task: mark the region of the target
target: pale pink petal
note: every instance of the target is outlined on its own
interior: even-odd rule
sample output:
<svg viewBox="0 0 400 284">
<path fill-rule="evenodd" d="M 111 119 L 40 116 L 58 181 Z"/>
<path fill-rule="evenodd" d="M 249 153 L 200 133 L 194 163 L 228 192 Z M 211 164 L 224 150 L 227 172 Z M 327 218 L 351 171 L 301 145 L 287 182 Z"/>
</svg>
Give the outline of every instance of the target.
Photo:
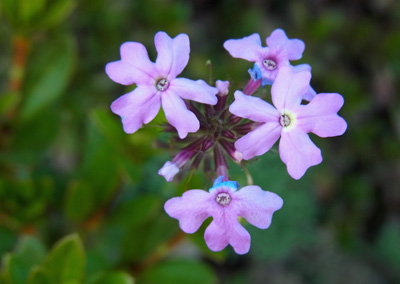
<svg viewBox="0 0 400 284">
<path fill-rule="evenodd" d="M 239 91 L 235 91 L 235 101 L 230 105 L 229 110 L 234 115 L 252 120 L 258 122 L 278 121 L 280 114 L 274 107 L 260 98 L 246 95 Z"/>
<path fill-rule="evenodd" d="M 308 64 L 298 64 L 300 65 L 291 66 L 295 72 L 296 73 L 303 71 L 310 71 L 311 73 L 311 69 L 312 69 L 310 65 Z"/>
<path fill-rule="evenodd" d="M 123 85 L 142 84 L 151 84 L 154 80 L 151 75 L 141 70 L 136 68 L 130 64 L 124 61 L 119 61 L 111 62 L 106 65 L 105 70 L 106 73 L 109 77 L 113 81 Z"/>
<path fill-rule="evenodd" d="M 210 215 L 208 212 L 208 207 L 210 203 L 215 203 L 214 200 L 210 199 L 210 195 L 207 191 L 201 190 L 190 190 L 183 193 L 182 197 L 175 197 L 169 200 L 165 203 L 164 208 L 168 215 L 173 218 L 178 219 L 180 227 L 184 232 L 189 233 L 193 233 L 197 231 L 201 225 Z"/>
<path fill-rule="evenodd" d="M 158 93 L 156 93 L 152 87 L 142 86 L 138 86 L 135 90 L 120 97 L 112 103 L 111 108 L 114 113 L 120 116 L 123 124 L 124 131 L 127 133 L 133 133 L 139 129 L 142 125 L 151 122 L 157 114 L 159 110 L 160 106 L 160 97 Z"/>
<path fill-rule="evenodd" d="M 201 80 L 194 81 L 189 79 L 183 78 L 175 78 L 170 84 L 170 90 L 172 91 L 180 97 L 184 99 L 192 100 L 198 102 L 206 104 L 214 105 L 217 103 L 217 99 L 216 94 L 218 93 L 218 89 L 210 86 L 205 82 Z"/>
<path fill-rule="evenodd" d="M 231 245 L 237 254 L 245 254 L 249 251 L 250 247 L 251 238 L 248 232 L 242 227 L 238 221 L 236 216 L 229 214 L 229 218 L 225 217 L 225 222 L 217 222 L 220 220 L 213 220 L 206 230 L 204 236 L 206 243 L 210 250 L 215 251 L 220 251 L 226 247 L 229 243 Z M 227 225 L 227 219 L 232 222 Z"/>
<path fill-rule="evenodd" d="M 195 132 L 199 129 L 200 125 L 199 121 L 193 112 L 189 111 L 186 106 L 183 100 L 176 94 L 170 90 L 170 87 L 167 91 L 163 92 L 161 97 L 162 99 L 162 106 L 166 117 L 168 121 L 171 125 L 177 129 L 179 137 L 182 139 L 186 137 L 188 132 Z"/>
<path fill-rule="evenodd" d="M 121 45 L 120 50 L 121 60 L 109 63 L 106 66 L 106 72 L 109 77 L 114 81 L 121 84 L 125 85 L 138 84 L 148 84 L 154 81 L 155 73 L 155 67 L 154 63 L 150 61 L 146 48 L 140 43 L 134 42 L 126 42 Z"/>
<path fill-rule="evenodd" d="M 303 96 L 302 99 L 307 101 L 311 101 L 316 95 L 316 92 L 310 85 L 308 89 L 306 92 Z"/>
<path fill-rule="evenodd" d="M 300 105 L 303 96 L 309 89 L 309 85 L 311 77 L 311 73 L 307 71 L 303 71 L 295 73 L 293 69 L 289 65 L 284 67 L 280 68 L 279 72 L 271 89 L 272 100 L 275 106 L 278 110 L 291 109 Z"/>
<path fill-rule="evenodd" d="M 217 80 L 216 82 L 216 86 L 218 90 L 218 94 L 221 96 L 225 96 L 228 95 L 229 91 L 229 86 L 230 82 L 229 81 L 225 81 Z"/>
<path fill-rule="evenodd" d="M 252 35 L 245 37 L 241 39 L 233 39 L 225 41 L 223 47 L 230 53 L 232 57 L 244 59 L 251 62 L 257 62 L 260 58 L 260 54 L 264 48 L 261 45 L 261 40 L 259 34 L 252 34 Z"/>
<path fill-rule="evenodd" d="M 296 110 L 298 122 L 298 127 L 302 129 L 306 132 L 312 132 L 321 137 L 329 137 L 341 135 L 345 132 L 347 125 L 346 121 L 341 117 L 337 115 L 337 113 L 344 103 L 343 97 L 341 95 L 334 93 L 323 93 L 316 96 L 306 105 L 300 105 Z"/>
<path fill-rule="evenodd" d="M 295 128 L 288 131 L 282 131 L 281 138 L 279 146 L 279 151 L 281 159 L 287 166 L 288 174 L 295 179 L 300 179 L 304 174 L 309 167 L 316 165 L 322 162 L 322 158 L 320 149 L 312 142 L 307 134 L 300 129 Z"/>
<path fill-rule="evenodd" d="M 144 45 L 140 43 L 136 42 L 126 42 L 121 45 L 120 50 L 121 60 L 131 65 L 135 68 L 145 73 L 149 76 L 154 78 L 155 67 L 154 63 L 150 61 L 147 51 Z"/>
<path fill-rule="evenodd" d="M 297 60 L 301 58 L 305 48 L 305 46 L 304 42 L 298 39 L 290 39 L 286 36 L 285 32 L 281 29 L 275 29 L 271 34 L 266 40 L 266 42 L 269 47 L 279 47 L 285 51 L 286 55 L 289 60 Z"/>
<path fill-rule="evenodd" d="M 240 216 L 244 218 L 251 224 L 261 229 L 265 229 L 269 227 L 271 223 L 273 213 L 281 208 L 283 204 L 282 198 L 272 192 L 264 191 L 258 186 L 247 186 L 242 188 L 237 192 L 235 194 L 235 202 L 234 204 L 235 208 L 235 212 Z"/>
<path fill-rule="evenodd" d="M 157 68 L 160 72 L 160 76 L 169 80 L 173 79 L 183 71 L 187 64 L 189 59 L 190 47 L 189 37 L 185 34 L 180 34 L 173 38 L 169 37 L 165 32 L 158 32 L 155 36 L 155 45 L 158 55 L 157 54 L 156 64 Z"/>
<path fill-rule="evenodd" d="M 159 175 L 163 176 L 166 180 L 167 182 L 171 182 L 176 174 L 179 172 L 179 168 L 175 163 L 168 161 L 164 164 L 164 165 L 158 172 Z"/>
<path fill-rule="evenodd" d="M 316 94 L 316 92 L 310 85 L 308 89 L 306 92 L 303 96 L 302 99 L 307 101 L 311 101 Z M 308 64 L 299 64 L 301 65 L 292 66 L 292 67 L 295 72 L 295 73 L 303 71 L 311 71 L 311 66 Z"/>
<path fill-rule="evenodd" d="M 278 139 L 281 134 L 282 127 L 277 120 L 276 122 L 269 122 L 264 124 L 253 130 L 244 136 L 239 139 L 235 142 L 235 148 L 242 154 L 244 159 L 247 160 L 265 153 L 271 148 Z"/>
</svg>

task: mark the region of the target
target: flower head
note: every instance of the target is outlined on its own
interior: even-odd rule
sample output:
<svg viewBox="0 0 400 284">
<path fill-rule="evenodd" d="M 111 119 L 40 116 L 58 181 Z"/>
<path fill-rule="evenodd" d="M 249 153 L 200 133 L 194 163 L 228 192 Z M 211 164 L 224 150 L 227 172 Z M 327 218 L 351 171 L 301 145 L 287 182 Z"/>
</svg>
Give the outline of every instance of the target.
<svg viewBox="0 0 400 284">
<path fill-rule="evenodd" d="M 238 254 L 244 254 L 248 252 L 250 248 L 250 235 L 238 221 L 238 216 L 245 218 L 251 224 L 259 228 L 264 229 L 268 228 L 271 223 L 273 213 L 282 207 L 283 201 L 279 196 L 271 192 L 263 191 L 259 186 L 247 186 L 237 190 L 238 186 L 237 182 L 231 181 L 224 181 L 222 176 L 216 179 L 212 188 L 210 188 L 209 192 L 197 189 L 187 191 L 180 197 L 175 197 L 167 201 L 164 206 L 165 210 L 170 216 L 179 220 L 179 224 L 182 230 L 187 233 L 192 233 L 196 232 L 204 221 L 211 216 L 213 220 L 206 230 L 204 236 L 207 246 L 214 251 L 220 251 L 230 244 Z"/>
<path fill-rule="evenodd" d="M 308 91 L 311 75 L 309 71 L 295 72 L 291 67 L 282 67 L 272 87 L 271 91 L 273 106 L 259 98 L 244 95 L 241 91 L 235 91 L 235 100 L 229 109 L 235 115 L 261 123 L 258 127 L 236 141 L 235 146 L 237 150 L 243 154 L 243 158 L 247 160 L 255 156 L 261 155 L 268 151 L 280 137 L 279 150 L 281 159 L 287 166 L 288 173 L 295 179 L 301 178 L 309 167 L 321 163 L 322 159 L 320 149 L 316 147 L 307 134 L 311 132 L 321 137 L 329 137 L 341 135 L 345 132 L 347 125 L 344 119 L 336 114 L 345 102 L 340 94 L 332 93 L 324 93 L 316 95 L 307 105 L 301 105 L 303 94 Z"/>
<path fill-rule="evenodd" d="M 296 72 L 305 71 L 303 70 L 311 71 L 311 66 L 307 64 L 301 64 L 296 66 L 292 66 L 289 61 L 300 59 L 305 48 L 304 42 L 298 39 L 289 39 L 282 29 L 275 29 L 266 40 L 267 47 L 262 46 L 259 34 L 255 34 L 239 39 L 231 39 L 224 42 L 224 47 L 233 57 L 243 59 L 255 63 L 253 68 L 248 71 L 254 80 L 262 79 L 262 86 L 271 85 L 274 81 L 281 68 L 285 66 L 291 66 Z M 308 90 L 304 95 L 304 99 L 309 100 L 315 95 L 315 91 L 310 86 Z"/>
<path fill-rule="evenodd" d="M 238 137 L 243 135 L 254 129 L 255 123 L 248 123 L 243 124 L 243 119 L 235 116 L 229 113 L 227 102 L 229 91 L 229 81 L 223 81 L 217 80 L 216 85 L 218 92 L 217 96 L 218 100 L 217 104 L 213 106 L 204 105 L 200 108 L 191 102 L 187 102 L 188 109 L 194 112 L 199 119 L 200 123 L 200 130 L 189 135 L 184 140 L 179 140 L 180 144 L 187 143 L 175 157 L 170 161 L 166 162 L 162 168 L 157 173 L 164 177 L 168 182 L 172 181 L 175 175 L 183 168 L 189 168 L 197 170 L 201 163 L 204 165 L 204 171 L 209 172 L 211 168 L 210 165 L 213 159 L 216 173 L 217 171 L 217 176 L 227 176 L 228 167 L 227 160 L 232 160 L 238 164 L 242 159 L 241 153 L 236 150 L 234 144 Z M 167 127 L 164 131 L 168 132 L 171 127 Z M 174 146 L 178 144 L 175 138 Z"/>
<path fill-rule="evenodd" d="M 127 42 L 121 45 L 120 51 L 121 55 L 121 60 L 106 64 L 106 73 L 113 81 L 125 85 L 138 85 L 133 91 L 122 96 L 112 103 L 111 110 L 121 116 L 124 132 L 133 133 L 139 129 L 143 123 L 146 124 L 153 120 L 162 105 L 166 117 L 169 123 L 177 129 L 180 138 L 185 138 L 188 132 L 196 132 L 200 125 L 196 116 L 186 108 L 184 99 L 192 100 L 202 103 L 214 105 L 218 102 L 216 96 L 218 90 L 201 80 L 194 81 L 184 78 L 176 78 L 188 64 L 190 48 L 188 35 L 180 34 L 174 38 L 170 38 L 165 32 L 158 32 L 155 36 L 155 44 L 158 55 L 155 63 L 149 60 L 146 48 L 139 42 Z"/>
</svg>

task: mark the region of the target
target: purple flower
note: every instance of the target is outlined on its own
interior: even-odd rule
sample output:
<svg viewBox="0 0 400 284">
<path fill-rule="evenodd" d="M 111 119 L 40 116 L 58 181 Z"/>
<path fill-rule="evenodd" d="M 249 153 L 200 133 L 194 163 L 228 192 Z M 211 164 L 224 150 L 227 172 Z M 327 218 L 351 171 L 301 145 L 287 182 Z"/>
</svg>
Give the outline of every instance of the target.
<svg viewBox="0 0 400 284">
<path fill-rule="evenodd" d="M 229 181 L 223 181 L 223 175 L 215 180 L 213 187 L 209 189 L 209 192 L 197 189 L 187 191 L 180 197 L 175 197 L 167 201 L 164 206 L 165 210 L 170 216 L 179 220 L 179 224 L 182 230 L 187 233 L 192 233 L 196 232 L 205 220 L 211 216 L 213 220 L 206 230 L 204 236 L 207 246 L 213 251 L 220 251 L 230 244 L 238 254 L 244 254 L 248 252 L 250 247 L 250 235 L 238 221 L 238 216 L 245 218 L 251 224 L 259 228 L 264 229 L 268 228 L 271 223 L 273 213 L 282 207 L 283 201 L 279 196 L 271 192 L 263 191 L 259 186 L 247 186 L 237 191 L 238 186 L 237 182 Z"/>
<path fill-rule="evenodd" d="M 217 101 L 216 95 L 218 90 L 201 80 L 195 81 L 184 78 L 176 78 L 183 70 L 188 62 L 190 49 L 188 35 L 180 34 L 174 38 L 170 38 L 165 32 L 158 32 L 155 36 L 155 46 L 158 54 L 155 64 L 149 59 L 146 48 L 139 42 L 127 42 L 121 45 L 120 51 L 121 55 L 121 60 L 106 64 L 106 73 L 113 81 L 125 85 L 137 84 L 134 90 L 120 97 L 112 103 L 111 110 L 121 116 L 124 132 L 133 133 L 139 129 L 143 123 L 146 124 L 153 120 L 162 105 L 166 117 L 169 123 L 177 129 L 180 138 L 186 137 L 188 132 L 196 132 L 199 128 L 199 122 L 195 114 L 187 109 L 183 98 L 207 104 L 215 105 Z"/>
<path fill-rule="evenodd" d="M 259 34 L 253 34 L 247 37 L 240 39 L 233 39 L 225 41 L 224 48 L 234 57 L 244 59 L 251 62 L 255 62 L 253 69 L 250 69 L 249 72 L 254 80 L 262 79 L 262 85 L 271 85 L 274 81 L 280 69 L 285 66 L 290 66 L 297 72 L 304 71 L 304 70 L 311 71 L 310 65 L 306 64 L 302 64 L 295 66 L 291 66 L 290 60 L 296 60 L 300 59 L 305 48 L 304 42 L 298 39 L 289 39 L 282 29 L 275 29 L 266 40 L 267 47 L 262 46 Z M 315 92 L 310 86 L 303 98 L 310 101 L 315 94 Z"/>
<path fill-rule="evenodd" d="M 317 95 L 306 105 L 301 105 L 302 96 L 308 90 L 311 73 L 306 71 L 296 73 L 289 67 L 282 67 L 271 89 L 272 100 L 275 107 L 259 98 L 245 95 L 239 91 L 235 91 L 235 100 L 229 108 L 230 112 L 238 116 L 258 122 L 261 125 L 236 141 L 235 148 L 242 153 L 244 159 L 248 160 L 255 156 L 261 155 L 268 151 L 280 137 L 279 150 L 281 159 L 287 166 L 288 173 L 295 179 L 301 178 L 309 167 L 321 163 L 322 159 L 320 149 L 316 147 L 307 134 L 311 132 L 321 137 L 329 137 L 341 135 L 345 132 L 347 125 L 344 119 L 336 114 L 345 102 L 340 94 L 332 93 L 322 93 Z"/>
</svg>

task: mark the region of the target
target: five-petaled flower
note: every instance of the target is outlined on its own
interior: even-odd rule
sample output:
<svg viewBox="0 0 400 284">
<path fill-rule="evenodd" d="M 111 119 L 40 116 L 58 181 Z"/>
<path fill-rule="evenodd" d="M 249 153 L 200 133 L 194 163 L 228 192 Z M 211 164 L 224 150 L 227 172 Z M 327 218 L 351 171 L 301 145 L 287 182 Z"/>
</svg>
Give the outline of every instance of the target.
<svg viewBox="0 0 400 284">
<path fill-rule="evenodd" d="M 188 132 L 196 132 L 199 128 L 199 122 L 195 114 L 187 109 L 183 99 L 193 100 L 202 103 L 216 105 L 218 89 L 213 87 L 200 80 L 195 81 L 184 78 L 175 78 L 181 73 L 188 63 L 190 50 L 189 39 L 186 34 L 180 34 L 174 38 L 170 38 L 165 32 L 158 32 L 155 36 L 155 45 L 158 55 L 155 63 L 149 60 L 146 48 L 139 42 L 127 42 L 121 45 L 120 51 L 121 55 L 121 60 L 106 64 L 106 72 L 113 81 L 125 85 L 137 84 L 134 90 L 120 97 L 112 103 L 111 110 L 121 116 L 124 131 L 128 133 L 135 133 L 144 123 L 146 124 L 153 120 L 162 105 L 166 117 L 169 123 L 177 129 L 180 138 L 186 137 Z"/>
<path fill-rule="evenodd" d="M 300 59 L 305 48 L 304 42 L 298 39 L 289 39 L 282 29 L 275 29 L 266 40 L 267 47 L 263 47 L 261 43 L 260 35 L 256 33 L 241 39 L 231 39 L 224 42 L 224 47 L 233 57 L 243 59 L 251 62 L 255 62 L 253 69 L 250 69 L 249 72 L 252 76 L 254 80 L 262 79 L 262 85 L 271 85 L 274 81 L 281 68 L 285 66 L 291 66 L 295 72 L 305 71 L 303 70 L 311 71 L 311 66 L 307 64 L 301 64 L 296 66 L 292 66 L 289 61 Z M 315 91 L 309 86 L 308 90 L 303 95 L 303 99 L 310 100 L 316 95 Z"/>
<path fill-rule="evenodd" d="M 238 186 L 237 182 L 231 181 L 224 181 L 222 176 L 216 179 L 212 188 L 210 188 L 209 192 L 197 189 L 187 191 L 180 197 L 175 197 L 167 201 L 164 207 L 166 212 L 172 217 L 179 220 L 179 224 L 182 230 L 187 233 L 193 233 L 197 231 L 202 224 L 208 217 L 212 216 L 213 220 L 206 230 L 204 236 L 207 246 L 214 251 L 220 251 L 230 244 L 238 254 L 244 254 L 248 252 L 250 248 L 250 236 L 246 229 L 239 223 L 238 216 L 245 218 L 251 224 L 259 228 L 264 229 L 268 228 L 271 223 L 273 213 L 282 207 L 283 201 L 279 196 L 272 192 L 264 191 L 259 186 L 247 186 L 237 190 Z"/>
<path fill-rule="evenodd" d="M 341 135 L 345 132 L 347 125 L 344 119 L 336 114 L 344 103 L 343 96 L 336 93 L 322 93 L 317 95 L 306 105 L 301 104 L 303 94 L 307 91 L 311 77 L 311 73 L 307 71 L 295 73 L 291 67 L 282 67 L 271 89 L 272 100 L 275 107 L 259 98 L 244 95 L 241 91 L 235 91 L 235 100 L 229 109 L 232 114 L 261 123 L 261 125 L 235 142 L 236 149 L 243 154 L 243 158 L 247 160 L 267 152 L 280 137 L 279 150 L 281 159 L 287 166 L 288 173 L 295 179 L 301 178 L 309 167 L 318 164 L 322 161 L 321 152 L 310 139 L 307 133 L 311 132 L 321 137 L 329 137 Z"/>
</svg>

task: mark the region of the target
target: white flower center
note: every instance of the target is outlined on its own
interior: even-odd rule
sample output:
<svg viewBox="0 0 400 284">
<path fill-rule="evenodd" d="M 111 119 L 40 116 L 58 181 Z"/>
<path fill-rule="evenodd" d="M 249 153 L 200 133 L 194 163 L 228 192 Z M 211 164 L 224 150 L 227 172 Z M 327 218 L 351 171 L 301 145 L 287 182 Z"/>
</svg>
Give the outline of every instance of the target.
<svg viewBox="0 0 400 284">
<path fill-rule="evenodd" d="M 282 116 L 281 114 L 280 120 L 280 124 L 284 127 L 286 127 L 290 125 L 291 124 L 291 120 L 289 116 L 287 114 L 283 114 Z"/>
<path fill-rule="evenodd" d="M 228 193 L 222 192 L 217 195 L 215 200 L 217 200 L 215 201 L 221 205 L 225 206 L 229 204 L 231 200 L 231 196 Z"/>
<path fill-rule="evenodd" d="M 277 68 L 277 64 L 274 60 L 270 59 L 264 59 L 263 62 L 264 67 L 268 70 L 271 71 L 275 70 Z"/>
<path fill-rule="evenodd" d="M 169 82 L 164 78 L 160 79 L 159 79 L 156 84 L 156 89 L 159 91 L 163 91 L 167 89 L 169 85 Z"/>
</svg>

